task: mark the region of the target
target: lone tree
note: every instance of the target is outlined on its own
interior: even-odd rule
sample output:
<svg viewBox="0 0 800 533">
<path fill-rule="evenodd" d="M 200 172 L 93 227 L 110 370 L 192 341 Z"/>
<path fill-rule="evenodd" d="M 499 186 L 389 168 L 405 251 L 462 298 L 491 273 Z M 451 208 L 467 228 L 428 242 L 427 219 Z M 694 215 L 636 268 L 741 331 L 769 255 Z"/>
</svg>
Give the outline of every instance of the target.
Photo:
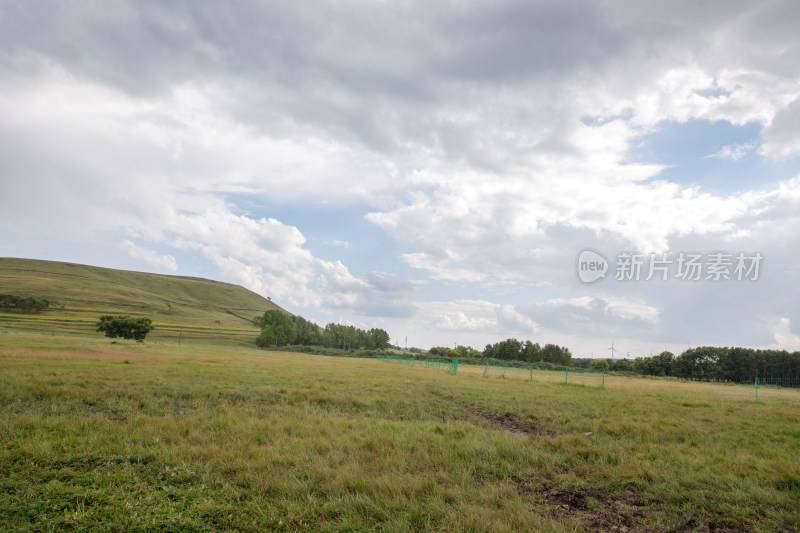
<svg viewBox="0 0 800 533">
<path fill-rule="evenodd" d="M 105 315 L 100 317 L 100 321 L 96 324 L 98 332 L 104 332 L 106 337 L 114 338 L 121 337 L 125 339 L 132 339 L 139 342 L 143 342 L 147 334 L 154 329 L 151 319 L 146 317 L 133 317 L 126 315 Z"/>
</svg>

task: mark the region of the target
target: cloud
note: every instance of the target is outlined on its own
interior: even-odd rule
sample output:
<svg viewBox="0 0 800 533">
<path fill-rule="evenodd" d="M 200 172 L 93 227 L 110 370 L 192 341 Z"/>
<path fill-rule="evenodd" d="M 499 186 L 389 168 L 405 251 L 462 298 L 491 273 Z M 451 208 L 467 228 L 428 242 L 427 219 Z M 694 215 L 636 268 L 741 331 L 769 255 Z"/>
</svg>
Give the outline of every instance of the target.
<svg viewBox="0 0 800 533">
<path fill-rule="evenodd" d="M 775 341 L 773 348 L 791 351 L 796 351 L 800 350 L 800 336 L 792 332 L 791 325 L 791 320 L 787 317 L 780 317 L 774 324 L 772 328 Z"/>
<path fill-rule="evenodd" d="M 765 3 L 714 0 L 676 4 L 502 1 L 438 4 L 423 1 L 272 4 L 246 0 L 231 6 L 213 2 L 113 2 L 113 7 L 71 2 L 60 5 L 33 0 L 3 6 L 0 22 L 0 228 L 13 242 L 64 241 L 118 251 L 120 241 L 128 256 L 165 270 L 195 268 L 184 257 L 207 264 L 221 277 L 311 311 L 406 320 L 398 326 L 457 333 L 474 340 L 529 334 L 658 336 L 716 335 L 772 342 L 772 323 L 725 314 L 750 302 L 763 315 L 800 320 L 793 308 L 793 243 L 797 242 L 800 193 L 793 157 L 799 152 L 798 4 L 785 1 Z M 763 251 L 770 269 L 758 289 L 599 284 L 591 293 L 575 287 L 574 254 L 589 245 L 605 251 L 715 250 L 728 245 Z M 632 158 L 633 148 L 644 148 L 658 129 L 692 121 L 761 127 L 760 144 L 722 138 L 706 151 L 706 165 L 758 163 L 757 174 L 734 194 L 720 194 L 683 169 Z M 318 227 L 314 207 L 327 205 L 362 216 L 370 228 L 348 226 L 330 235 Z M 375 238 L 332 240 L 350 231 L 368 233 Z M 755 334 L 740 326 L 748 319 L 758 323 Z M 316 256 L 318 243 L 328 243 L 324 258 Z M 419 277 L 431 293 L 421 298 Z"/>
<path fill-rule="evenodd" d="M 703 157 L 706 159 L 716 159 L 738 161 L 747 155 L 752 150 L 754 146 L 752 143 L 741 145 L 737 144 L 735 145 L 724 146 L 717 152 Z"/>
<path fill-rule="evenodd" d="M 536 322 L 519 311 L 515 306 L 509 305 L 499 305 L 496 307 L 497 321 L 497 325 L 504 330 L 511 331 L 515 331 L 523 333 L 528 337 L 533 338 L 537 333 L 539 326 Z"/>
<path fill-rule="evenodd" d="M 476 330 L 488 329 L 495 324 L 492 320 L 485 318 L 470 318 L 462 311 L 456 311 L 453 313 L 442 316 L 440 321 L 435 324 L 437 328 L 445 330 L 453 330 L 457 331 Z"/>
<path fill-rule="evenodd" d="M 178 266 L 174 256 L 168 254 L 160 255 L 153 251 L 137 245 L 127 239 L 122 241 L 122 248 L 126 250 L 131 257 L 143 260 L 152 267 L 158 270 L 166 270 L 172 272 L 177 271 Z"/>
<path fill-rule="evenodd" d="M 439 301 L 417 302 L 418 312 L 416 319 L 433 325 L 441 330 L 482 335 L 489 333 L 495 336 L 508 337 L 521 335 L 526 338 L 531 338 L 535 335 L 538 325 L 529 318 L 518 311 L 515 306 L 499 304 L 484 300 L 470 300 L 463 299 L 454 301 Z"/>
<path fill-rule="evenodd" d="M 232 213 L 226 209 L 222 208 L 197 213 L 171 213 L 157 230 L 163 233 L 161 240 L 179 249 L 199 251 L 213 263 L 226 278 L 242 284 L 255 291 L 295 305 L 307 305 L 315 299 L 309 285 L 315 274 L 314 259 L 311 253 L 303 247 L 305 238 L 296 227 L 290 226 L 273 219 L 253 219 Z"/>
<path fill-rule="evenodd" d="M 577 334 L 608 337 L 621 336 L 631 337 L 640 335 L 643 330 L 651 334 L 659 322 L 660 309 L 640 301 L 634 301 L 621 297 L 611 298 L 585 296 L 572 298 L 555 298 L 538 303 L 520 306 L 517 312 L 551 330 L 569 334 Z"/>
<path fill-rule="evenodd" d="M 490 302 L 482 301 L 460 300 L 452 302 L 427 302 L 419 304 L 425 320 L 433 321 L 436 328 L 458 332 L 477 331 L 492 331 L 496 323 L 495 314 L 495 305 Z"/>
<path fill-rule="evenodd" d="M 763 131 L 764 143 L 761 150 L 761 154 L 774 158 L 786 158 L 800 153 L 800 98 L 797 98 L 785 107 L 776 112 L 771 122 Z"/>
<path fill-rule="evenodd" d="M 597 174 L 597 169 L 584 168 L 579 158 L 564 158 L 550 169 L 543 168 L 535 173 L 501 176 L 489 173 L 464 172 L 457 183 L 442 174 L 433 194 L 413 195 L 409 203 L 392 211 L 370 213 L 367 218 L 414 252 L 403 254 L 402 258 L 412 267 L 425 269 L 436 279 L 474 282 L 488 279 L 537 281 L 548 258 L 571 253 L 582 246 L 578 239 L 588 230 L 597 238 L 607 236 L 623 243 L 625 247 L 643 251 L 665 251 L 672 236 L 687 234 L 727 233 L 734 229 L 734 219 L 748 210 L 747 198 L 740 196 L 718 197 L 694 188 L 686 188 L 664 181 L 643 180 L 653 172 L 620 167 L 620 173 Z M 556 242 L 554 236 L 564 237 L 566 233 L 569 240 Z"/>
<path fill-rule="evenodd" d="M 414 313 L 414 305 L 407 300 L 417 283 L 412 281 L 393 279 L 377 272 L 369 272 L 362 278 L 354 277 L 341 261 L 332 261 L 318 260 L 320 271 L 318 279 L 318 291 L 321 299 L 320 304 L 323 308 L 345 309 L 369 316 L 408 317 Z"/>
</svg>

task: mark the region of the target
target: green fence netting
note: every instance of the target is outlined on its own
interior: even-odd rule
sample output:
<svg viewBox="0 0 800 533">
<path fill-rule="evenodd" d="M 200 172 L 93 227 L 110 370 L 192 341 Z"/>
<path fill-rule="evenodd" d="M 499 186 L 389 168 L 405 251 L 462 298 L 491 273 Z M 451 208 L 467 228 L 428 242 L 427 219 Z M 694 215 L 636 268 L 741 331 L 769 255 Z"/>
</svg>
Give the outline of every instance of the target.
<svg viewBox="0 0 800 533">
<path fill-rule="evenodd" d="M 454 359 L 450 360 L 437 358 L 421 358 L 397 356 L 379 354 L 375 357 L 380 361 L 387 362 L 396 362 L 400 364 L 422 367 L 439 369 L 444 370 L 449 373 L 456 374 L 458 370 L 458 359 Z"/>
<path fill-rule="evenodd" d="M 486 359 L 481 363 L 469 358 L 466 363 L 462 363 L 461 368 L 466 375 L 478 376 L 488 378 L 522 379 L 529 381 L 556 382 L 605 388 L 606 370 L 604 366 L 593 367 L 561 365 L 553 363 L 539 362 L 506 361 L 491 359 Z M 420 367 L 439 369 L 454 374 L 459 371 L 459 359 L 411 357 L 378 354 L 377 359 L 381 361 Z M 800 388 L 800 377 L 758 377 L 738 383 L 753 385 L 755 390 L 755 401 L 758 402 L 758 387 Z"/>
<path fill-rule="evenodd" d="M 594 368 L 574 367 L 544 362 L 505 361 L 486 359 L 482 365 L 471 364 L 468 368 L 467 373 L 484 377 L 495 377 L 515 379 L 524 379 L 530 381 L 545 381 L 584 384 L 582 385 L 605 387 L 605 367 Z"/>
</svg>

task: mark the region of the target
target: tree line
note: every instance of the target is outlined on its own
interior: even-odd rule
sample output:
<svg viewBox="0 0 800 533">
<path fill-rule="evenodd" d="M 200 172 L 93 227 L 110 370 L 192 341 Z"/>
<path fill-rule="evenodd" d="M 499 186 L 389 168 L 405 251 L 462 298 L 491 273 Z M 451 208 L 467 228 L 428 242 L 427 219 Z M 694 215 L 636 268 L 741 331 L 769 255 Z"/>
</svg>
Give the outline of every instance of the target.
<svg viewBox="0 0 800 533">
<path fill-rule="evenodd" d="M 649 357 L 637 357 L 633 361 L 621 360 L 612 362 L 607 360 L 609 371 L 627 371 L 643 375 L 668 376 L 694 380 L 745 382 L 753 381 L 755 377 L 784 378 L 793 378 L 800 377 L 800 352 L 790 352 L 783 350 L 756 349 L 737 347 L 718 347 L 707 346 L 687 349 L 677 357 L 668 351 Z"/>
<path fill-rule="evenodd" d="M 800 378 L 800 352 L 789 352 L 785 350 L 771 350 L 736 347 L 701 347 L 688 349 L 677 356 L 668 351 L 648 357 L 638 357 L 632 360 L 624 359 L 605 359 L 573 358 L 568 348 L 550 344 L 542 346 L 534 342 L 509 339 L 494 344 L 488 344 L 482 352 L 468 346 L 446 347 L 434 347 L 429 350 L 430 354 L 451 358 L 484 358 L 528 362 L 546 362 L 561 365 L 568 365 L 577 370 L 628 372 L 641 375 L 668 376 L 694 380 L 741 382 L 752 382 L 755 377 L 766 378 Z"/>
<path fill-rule="evenodd" d="M 298 315 L 290 315 L 277 310 L 268 310 L 264 314 L 254 318 L 253 323 L 262 329 L 256 340 L 256 345 L 263 348 L 274 348 L 293 345 L 320 346 L 349 350 L 362 349 L 384 349 L 389 347 L 389 334 L 383 329 L 375 328 L 364 330 L 352 326 L 348 326 L 331 323 L 322 328 Z"/>
<path fill-rule="evenodd" d="M 789 352 L 785 350 L 767 350 L 736 347 L 705 347 L 691 348 L 676 356 L 668 351 L 649 357 L 638 357 L 633 360 L 574 358 L 568 348 L 552 344 L 541 344 L 512 338 L 492 344 L 487 344 L 482 352 L 469 346 L 433 347 L 428 350 L 429 354 L 449 358 L 484 358 L 511 361 L 542 362 L 596 371 L 603 370 L 657 376 L 669 376 L 694 380 L 725 381 L 737 382 L 752 381 L 755 377 L 776 378 L 800 377 L 800 352 Z M 252 321 L 262 329 L 255 343 L 262 348 L 273 348 L 292 345 L 319 346 L 349 350 L 362 349 L 384 349 L 389 347 L 389 335 L 385 330 L 374 328 L 367 331 L 353 327 L 330 323 L 324 329 L 300 316 L 295 316 L 271 309 Z"/>
<path fill-rule="evenodd" d="M 40 312 L 48 308 L 53 302 L 47 299 L 43 298 L 28 297 L 5 294 L 0 294 L 0 307 L 6 310 L 19 310 L 23 312 Z"/>
<path fill-rule="evenodd" d="M 572 355 L 569 349 L 552 344 L 547 344 L 543 347 L 538 343 L 534 343 L 529 340 L 523 341 L 512 338 L 492 344 L 487 344 L 482 352 L 469 347 L 459 346 L 455 348 L 441 347 L 434 347 L 429 350 L 430 354 L 453 358 L 484 358 L 511 361 L 538 362 L 544 362 L 563 365 L 569 364 L 572 359 Z"/>
</svg>

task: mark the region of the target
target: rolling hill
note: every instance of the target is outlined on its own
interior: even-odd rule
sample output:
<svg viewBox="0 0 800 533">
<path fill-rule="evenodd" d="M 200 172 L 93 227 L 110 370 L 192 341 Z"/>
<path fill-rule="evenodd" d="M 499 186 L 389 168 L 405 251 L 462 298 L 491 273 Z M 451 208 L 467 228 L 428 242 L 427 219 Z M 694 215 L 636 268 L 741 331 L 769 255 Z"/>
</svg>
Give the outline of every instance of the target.
<svg viewBox="0 0 800 533">
<path fill-rule="evenodd" d="M 95 324 L 101 314 L 125 314 L 151 317 L 156 328 L 148 337 L 148 342 L 197 342 L 213 344 L 251 345 L 259 330 L 251 322 L 253 317 L 269 309 L 281 309 L 277 304 L 241 286 L 199 278 L 126 271 L 72 263 L 0 257 L 0 294 L 46 298 L 56 303 L 41 314 L 0 310 L 0 331 L 39 331 L 45 334 L 96 335 Z"/>
</svg>

